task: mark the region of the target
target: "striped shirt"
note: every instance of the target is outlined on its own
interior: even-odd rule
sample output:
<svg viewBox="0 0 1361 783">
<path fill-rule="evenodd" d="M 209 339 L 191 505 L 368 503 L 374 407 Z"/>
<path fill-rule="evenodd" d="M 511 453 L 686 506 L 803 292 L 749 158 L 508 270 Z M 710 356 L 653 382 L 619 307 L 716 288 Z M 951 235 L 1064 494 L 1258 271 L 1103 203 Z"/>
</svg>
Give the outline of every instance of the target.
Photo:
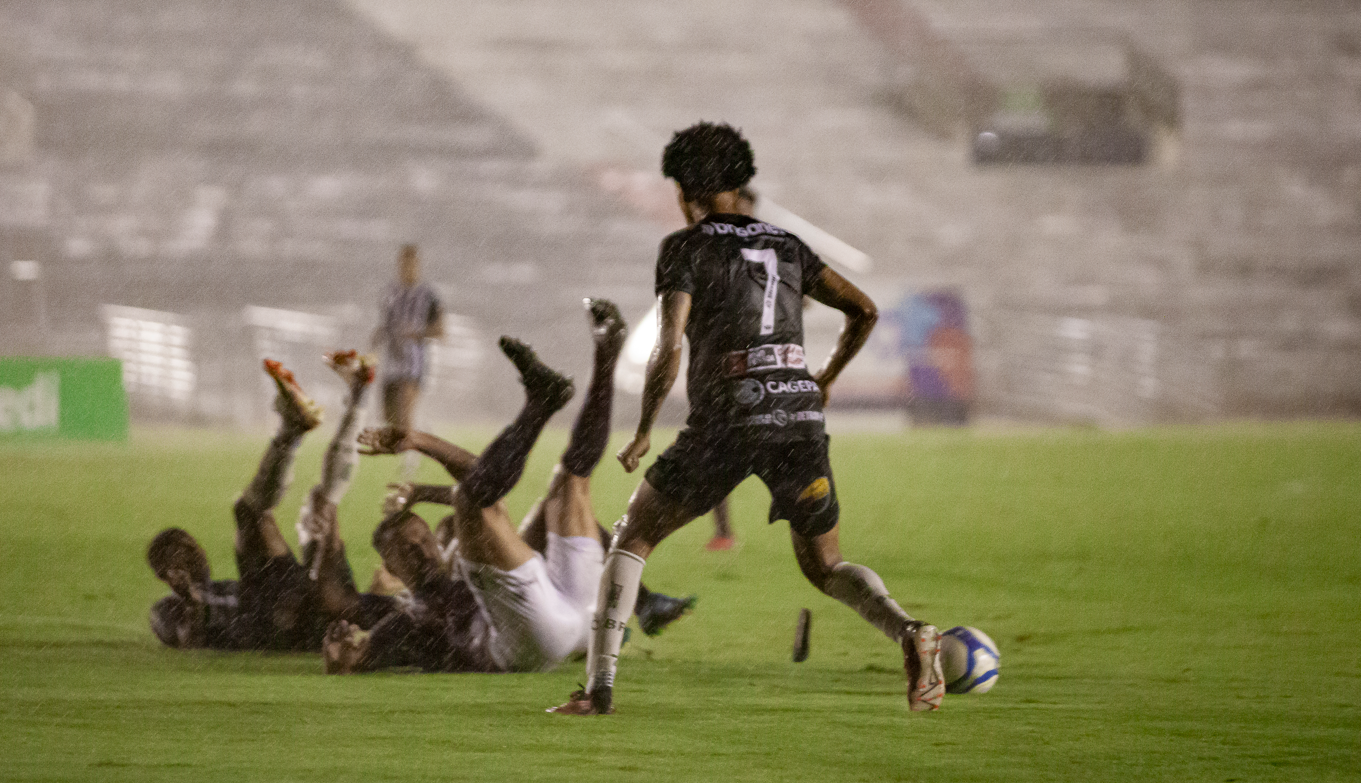
<svg viewBox="0 0 1361 783">
<path fill-rule="evenodd" d="M 430 286 L 422 282 L 410 287 L 394 284 L 389 288 L 382 307 L 381 326 L 384 336 L 384 354 L 381 365 L 383 377 L 386 381 L 405 380 L 421 380 L 426 370 L 426 339 L 405 336 L 415 332 L 422 332 L 441 318 L 442 308 L 438 297 Z"/>
</svg>

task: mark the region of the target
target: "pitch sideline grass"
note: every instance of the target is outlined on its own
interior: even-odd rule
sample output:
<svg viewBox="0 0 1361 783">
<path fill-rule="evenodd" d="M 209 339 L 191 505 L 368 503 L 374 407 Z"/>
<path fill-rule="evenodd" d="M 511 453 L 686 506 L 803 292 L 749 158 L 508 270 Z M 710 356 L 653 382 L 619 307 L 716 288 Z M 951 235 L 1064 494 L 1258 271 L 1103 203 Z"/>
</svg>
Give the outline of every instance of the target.
<svg viewBox="0 0 1361 783">
<path fill-rule="evenodd" d="M 1356 780 L 1361 772 L 1361 424 L 1317 423 L 1133 431 L 1045 430 L 996 436 L 951 431 L 836 437 L 833 450 L 848 558 L 875 567 L 910 612 L 943 625 L 971 624 L 989 631 L 1003 650 L 1003 675 L 994 693 L 949 699 L 937 715 L 909 715 L 895 648 L 851 613 L 806 586 L 793 563 L 784 527 L 763 524 L 768 496 L 757 482 L 744 485 L 733 500 L 740 550 L 703 553 L 709 523 L 701 519 L 658 550 L 644 577 L 657 590 L 701 595 L 698 611 L 656 640 L 636 635 L 621 665 L 618 716 L 581 721 L 542 714 L 581 680 L 580 663 L 548 675 L 322 677 L 316 656 L 184 653 L 161 649 L 146 629 L 145 610 L 163 591 L 141 559 L 145 543 L 159 528 L 178 523 L 201 537 L 220 576 L 232 576 L 230 504 L 254 468 L 264 437 L 138 430 L 131 445 L 11 444 L 0 446 L 0 775 L 5 780 L 681 780 Z M 377 562 L 366 540 L 393 461 L 367 461 L 340 512 L 353 563 L 362 582 Z M 540 489 L 565 435 L 550 431 L 509 503 L 522 514 Z M 278 515 L 288 537 L 303 493 L 315 478 L 323 437 L 313 437 L 300 454 L 297 478 Z M 608 462 L 595 477 L 596 507 L 608 524 L 637 480 Z M 802 665 L 787 660 L 795 616 L 802 605 L 814 611 L 812 656 Z"/>
</svg>

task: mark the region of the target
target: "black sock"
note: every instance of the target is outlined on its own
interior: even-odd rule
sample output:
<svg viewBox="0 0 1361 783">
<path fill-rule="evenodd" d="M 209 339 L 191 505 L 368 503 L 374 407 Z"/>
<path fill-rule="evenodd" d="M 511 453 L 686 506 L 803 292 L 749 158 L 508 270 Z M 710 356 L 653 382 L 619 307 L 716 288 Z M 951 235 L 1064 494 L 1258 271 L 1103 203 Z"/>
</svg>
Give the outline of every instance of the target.
<svg viewBox="0 0 1361 783">
<path fill-rule="evenodd" d="M 528 455 L 545 425 L 556 410 L 530 399 L 515 420 L 498 435 L 478 457 L 461 484 L 462 491 L 479 509 L 492 506 L 512 489 L 521 477 Z"/>
<path fill-rule="evenodd" d="M 589 477 L 601 459 L 607 446 L 611 427 L 611 412 L 613 396 L 613 377 L 619 354 L 617 350 L 608 356 L 601 356 L 598 348 L 592 377 L 586 396 L 573 427 L 570 440 L 561 461 L 565 469 L 573 475 L 585 478 Z"/>
</svg>

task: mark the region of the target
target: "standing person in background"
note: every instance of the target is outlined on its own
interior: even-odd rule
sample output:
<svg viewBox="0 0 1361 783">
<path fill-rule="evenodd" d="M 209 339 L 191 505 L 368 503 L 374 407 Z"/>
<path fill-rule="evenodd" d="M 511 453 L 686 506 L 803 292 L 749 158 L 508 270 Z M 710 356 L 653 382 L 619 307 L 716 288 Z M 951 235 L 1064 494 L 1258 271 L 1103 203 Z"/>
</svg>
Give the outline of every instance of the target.
<svg viewBox="0 0 1361 783">
<path fill-rule="evenodd" d="M 714 534 L 704 547 L 709 551 L 725 551 L 731 549 L 735 546 L 735 537 L 731 525 L 730 496 L 725 496 L 712 510 L 714 521 Z"/>
<path fill-rule="evenodd" d="M 398 259 L 398 280 L 386 292 L 378 326 L 372 337 L 372 347 L 382 349 L 381 368 L 384 419 L 388 425 L 403 431 L 411 430 L 415 407 L 427 366 L 427 341 L 444 335 L 442 306 L 432 287 L 421 280 L 419 251 L 414 243 L 401 246 Z"/>
</svg>

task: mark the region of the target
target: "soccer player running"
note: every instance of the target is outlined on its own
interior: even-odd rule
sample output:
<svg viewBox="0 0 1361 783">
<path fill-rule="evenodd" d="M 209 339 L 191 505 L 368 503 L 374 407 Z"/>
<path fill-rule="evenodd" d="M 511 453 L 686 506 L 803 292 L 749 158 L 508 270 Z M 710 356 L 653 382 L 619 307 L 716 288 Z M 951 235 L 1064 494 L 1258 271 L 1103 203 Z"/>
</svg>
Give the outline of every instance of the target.
<svg viewBox="0 0 1361 783">
<path fill-rule="evenodd" d="M 678 372 L 683 336 L 689 339 L 688 395 L 691 408 L 685 429 L 653 465 L 633 495 L 605 563 L 587 662 L 588 685 L 552 711 L 578 715 L 610 713 L 622 634 L 646 558 L 665 537 L 707 511 L 749 475 L 756 473 L 773 494 L 769 520 L 788 519 L 796 558 L 803 574 L 815 587 L 852 608 L 903 648 L 909 706 L 914 711 L 938 709 L 944 693 L 937 628 L 911 618 L 890 596 L 881 579 L 870 568 L 843 561 L 838 544 L 839 507 L 831 472 L 822 411 L 830 386 L 867 339 L 877 319 L 877 308 L 864 293 L 822 262 L 806 245 L 783 229 L 753 219 L 739 191 L 756 173 L 750 144 L 731 126 L 701 122 L 675 134 L 663 153 L 662 173 L 675 181 L 688 227 L 665 238 L 655 270 L 660 323 L 658 341 L 647 366 L 640 419 L 635 436 L 617 456 L 630 473 L 649 450 L 651 428 Z M 824 367 L 811 375 L 805 366 L 801 301 L 804 295 L 845 313 L 845 327 Z"/>
<path fill-rule="evenodd" d="M 569 655 L 585 650 L 604 552 L 589 492 L 590 476 L 603 454 L 609 437 L 614 371 L 627 328 L 613 303 L 588 300 L 596 350 L 592 378 L 568 446 L 550 482 L 546 498 L 531 511 L 520 534 L 512 525 L 503 498 L 520 479 L 528 454 L 550 417 L 568 402 L 574 390 L 572 381 L 544 365 L 527 345 L 503 336 L 500 347 L 519 369 L 527 400 L 518 417 L 478 456 L 427 433 L 386 429 L 365 431 L 360 438 L 370 455 L 416 450 L 442 463 L 458 484 L 448 501 L 454 507 L 449 533 L 456 540 L 454 576 L 442 567 L 440 542 L 422 518 L 404 509 L 384 520 L 373 539 L 389 570 L 406 584 L 428 610 L 425 616 L 404 621 L 411 627 L 379 627 L 366 637 L 338 622 L 326 647 L 328 670 L 337 674 L 406 664 L 437 671 L 539 671 L 552 668 Z M 672 602 L 673 620 L 689 607 L 687 602 L 660 596 Z M 476 603 L 458 598 L 460 582 L 467 585 Z M 425 490 L 419 500 L 435 500 L 437 495 Z"/>
<path fill-rule="evenodd" d="M 391 598 L 358 594 L 338 533 L 335 508 L 348 489 L 357 460 L 357 435 L 360 430 L 363 398 L 375 374 L 369 360 L 349 351 L 327 355 L 327 363 L 346 382 L 348 393 L 341 422 L 325 454 L 321 479 L 310 493 L 297 526 L 305 566 L 297 560 L 282 537 L 272 512 L 289 486 L 295 453 L 305 433 L 320 425 L 320 411 L 279 363 L 268 359 L 264 367 L 278 388 L 275 406 L 281 416 L 281 425 L 267 448 L 256 474 L 233 508 L 236 524 L 235 549 L 239 580 L 212 580 L 207 554 L 191 534 L 175 526 L 155 535 L 146 552 L 150 568 L 175 592 L 153 604 L 150 614 L 151 629 L 162 642 L 170 647 L 251 650 L 319 651 L 328 622 L 340 616 L 362 627 L 370 627 L 396 606 Z"/>
</svg>

